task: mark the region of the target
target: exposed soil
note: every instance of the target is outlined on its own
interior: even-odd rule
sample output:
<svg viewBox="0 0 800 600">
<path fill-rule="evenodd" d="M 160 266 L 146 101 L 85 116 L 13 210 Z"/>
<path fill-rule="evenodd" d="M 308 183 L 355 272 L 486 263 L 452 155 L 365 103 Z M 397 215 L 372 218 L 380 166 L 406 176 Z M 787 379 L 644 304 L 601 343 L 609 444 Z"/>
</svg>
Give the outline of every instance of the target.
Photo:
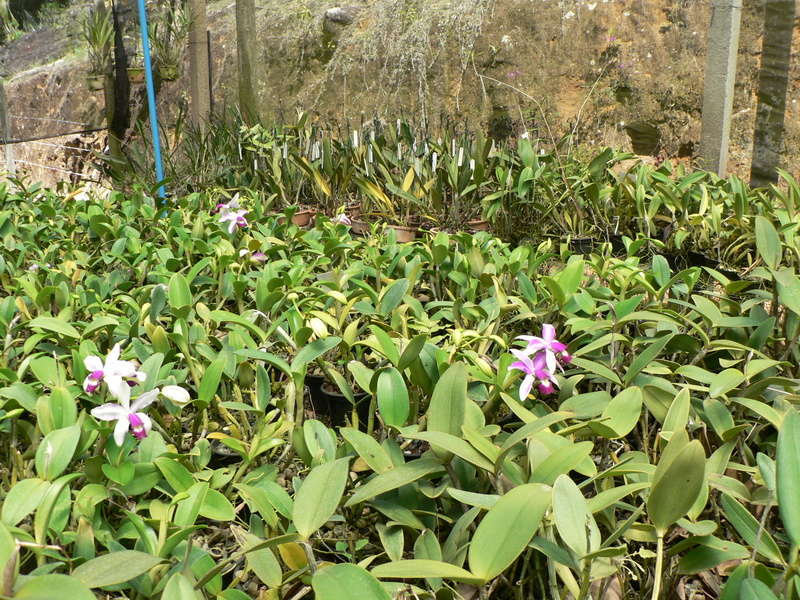
<svg viewBox="0 0 800 600">
<path fill-rule="evenodd" d="M 257 10 L 258 39 L 256 72 L 262 117 L 290 121 L 300 107 L 344 127 L 377 117 L 392 121 L 399 116 L 425 123 L 431 130 L 447 123 L 485 131 L 499 138 L 524 133 L 557 139 L 575 130 L 578 142 L 691 160 L 699 149 L 705 43 L 711 0 L 570 0 L 561 3 L 525 0 L 407 0 L 400 11 L 395 0 L 304 1 L 265 0 Z M 102 93 L 87 92 L 85 52 L 76 53 L 72 26 L 30 33 L 0 48 L 0 59 L 11 79 L 6 85 L 11 113 L 95 123 L 102 119 Z M 745 0 L 731 141 L 730 171 L 748 176 L 761 34 L 761 0 Z M 208 4 L 214 106 L 218 111 L 235 105 L 237 96 L 234 2 L 222 0 Z M 792 171 L 800 162 L 800 34 L 795 34 L 796 48 L 786 119 L 785 160 Z M 186 73 L 176 82 L 165 82 L 159 93 L 159 112 L 167 124 L 188 104 Z M 13 121 L 12 137 L 60 132 L 46 123 Z M 337 6 L 354 6 L 358 15 L 352 25 L 325 22 L 326 11 Z M 141 104 L 142 90 L 134 90 L 133 101 Z"/>
</svg>

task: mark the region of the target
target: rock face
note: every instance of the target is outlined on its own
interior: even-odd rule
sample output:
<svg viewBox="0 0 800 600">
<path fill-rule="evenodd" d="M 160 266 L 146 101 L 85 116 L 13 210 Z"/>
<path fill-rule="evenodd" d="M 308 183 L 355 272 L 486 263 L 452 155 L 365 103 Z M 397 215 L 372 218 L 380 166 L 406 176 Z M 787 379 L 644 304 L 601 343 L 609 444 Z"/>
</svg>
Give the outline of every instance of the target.
<svg viewBox="0 0 800 600">
<path fill-rule="evenodd" d="M 554 141 L 574 132 L 576 143 L 688 157 L 699 139 L 705 45 L 712 0 L 587 1 L 505 0 L 308 0 L 260 0 L 257 15 L 257 59 L 253 74 L 258 83 L 258 102 L 263 119 L 291 122 L 300 108 L 335 126 L 376 118 L 391 122 L 402 117 L 434 132 L 442 126 L 483 130 L 498 138 L 528 135 Z M 18 109 L 30 111 L 34 98 L 43 112 L 60 119 L 87 122 L 96 117 L 97 107 L 82 108 L 80 104 L 44 101 L 30 83 L 36 80 L 38 89 L 56 90 L 54 77 L 60 77 L 74 97 L 85 93 L 85 63 L 73 44 L 62 55 L 72 52 L 69 75 L 62 63 L 56 71 L 39 62 L 35 80 L 11 48 L 0 48 L 0 61 L 5 54 L 10 80 L 5 86 L 12 114 Z M 751 147 L 763 9 L 761 0 L 745 0 L 731 142 L 731 170 L 746 173 Z M 236 43 L 233 0 L 208 0 L 214 110 L 236 105 Z M 789 93 L 785 163 L 798 164 L 800 152 L 800 64 L 794 64 Z M 159 92 L 159 115 L 166 125 L 185 101 L 189 86 L 185 77 L 176 82 L 163 84 Z M 47 31 L 28 34 L 25 45 L 39 48 L 46 63 L 59 50 L 47 51 Z"/>
<path fill-rule="evenodd" d="M 347 6 L 345 7 L 336 7 L 328 9 L 325 13 L 324 18 L 327 23 L 331 23 L 339 25 L 350 25 L 354 23 L 358 17 L 363 7 L 351 6 Z"/>
</svg>

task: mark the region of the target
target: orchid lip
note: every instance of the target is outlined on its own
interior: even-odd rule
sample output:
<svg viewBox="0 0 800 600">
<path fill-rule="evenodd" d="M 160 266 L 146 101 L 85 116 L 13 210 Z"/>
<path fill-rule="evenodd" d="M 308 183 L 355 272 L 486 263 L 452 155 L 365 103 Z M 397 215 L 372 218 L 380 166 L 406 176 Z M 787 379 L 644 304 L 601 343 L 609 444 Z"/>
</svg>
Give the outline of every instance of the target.
<svg viewBox="0 0 800 600">
<path fill-rule="evenodd" d="M 95 380 L 100 380 L 103 378 L 104 374 L 103 370 L 94 370 L 96 371 L 93 371 L 89 374 L 89 378 Z"/>
<path fill-rule="evenodd" d="M 136 438 L 141 440 L 147 436 L 146 430 L 144 426 L 144 422 L 134 413 L 128 415 L 129 422 L 132 433 Z"/>
</svg>

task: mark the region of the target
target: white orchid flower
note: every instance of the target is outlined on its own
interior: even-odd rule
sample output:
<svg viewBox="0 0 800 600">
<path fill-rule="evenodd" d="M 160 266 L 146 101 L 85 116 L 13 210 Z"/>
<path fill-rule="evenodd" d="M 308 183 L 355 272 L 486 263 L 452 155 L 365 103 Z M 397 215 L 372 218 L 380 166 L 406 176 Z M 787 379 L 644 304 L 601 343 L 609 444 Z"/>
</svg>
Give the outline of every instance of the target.
<svg viewBox="0 0 800 600">
<path fill-rule="evenodd" d="M 144 439 L 152 429 L 152 421 L 142 410 L 151 404 L 158 396 L 161 391 L 157 388 L 142 394 L 130 405 L 128 391 L 128 397 L 121 399 L 119 403 L 106 403 L 91 410 L 91 415 L 101 421 L 117 421 L 114 430 L 113 437 L 117 445 L 121 446 L 124 442 L 125 436 L 129 429 L 137 440 Z"/>
<path fill-rule="evenodd" d="M 146 380 L 146 373 L 137 370 L 136 364 L 130 361 L 120 360 L 121 347 L 118 342 L 107 355 L 105 361 L 98 356 L 87 356 L 83 363 L 90 374 L 83 380 L 83 388 L 87 393 L 92 394 L 99 388 L 101 382 L 105 382 L 111 394 L 119 401 L 129 402 L 130 396 L 130 387 Z"/>
<path fill-rule="evenodd" d="M 175 404 L 179 406 L 184 406 L 191 402 L 191 398 L 188 392 L 182 387 L 175 385 L 166 385 L 161 390 L 161 394 Z"/>
</svg>

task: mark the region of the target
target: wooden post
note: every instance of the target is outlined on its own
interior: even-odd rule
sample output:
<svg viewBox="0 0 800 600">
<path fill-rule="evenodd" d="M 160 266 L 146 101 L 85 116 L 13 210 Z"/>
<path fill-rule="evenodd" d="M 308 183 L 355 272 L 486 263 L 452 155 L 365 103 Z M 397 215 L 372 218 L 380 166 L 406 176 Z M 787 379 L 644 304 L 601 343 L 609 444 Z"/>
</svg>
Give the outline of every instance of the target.
<svg viewBox="0 0 800 600">
<path fill-rule="evenodd" d="M 701 155 L 706 169 L 716 172 L 720 177 L 724 177 L 727 171 L 730 131 L 742 6 L 742 0 L 713 0 L 712 16 L 708 39 L 708 49 L 705 74 L 702 122 Z"/>
<path fill-rule="evenodd" d="M 5 142 L 4 147 L 4 151 L 7 175 L 15 175 L 15 169 L 12 146 L 8 141 L 11 139 L 4 84 L 0 79 L 0 130 L 2 133 L 2 137 Z"/>
<path fill-rule="evenodd" d="M 191 107 L 191 118 L 193 123 L 200 128 L 204 128 L 210 114 L 209 56 L 207 28 L 206 0 L 189 0 L 188 5 L 190 22 L 188 39 L 189 47 L 189 68 Z"/>
<path fill-rule="evenodd" d="M 238 63 L 238 76 L 239 108 L 246 123 L 253 125 L 258 119 L 258 113 L 255 89 L 253 79 L 253 67 L 255 60 L 256 21 L 254 0 L 236 0 L 237 59 Z"/>
<path fill-rule="evenodd" d="M 783 144 L 787 94 L 791 64 L 792 40 L 796 13 L 795 0 L 766 0 L 764 11 L 764 33 L 757 95 L 758 99 L 751 166 L 750 182 L 752 187 L 761 187 L 778 181 L 778 172 Z"/>
</svg>

